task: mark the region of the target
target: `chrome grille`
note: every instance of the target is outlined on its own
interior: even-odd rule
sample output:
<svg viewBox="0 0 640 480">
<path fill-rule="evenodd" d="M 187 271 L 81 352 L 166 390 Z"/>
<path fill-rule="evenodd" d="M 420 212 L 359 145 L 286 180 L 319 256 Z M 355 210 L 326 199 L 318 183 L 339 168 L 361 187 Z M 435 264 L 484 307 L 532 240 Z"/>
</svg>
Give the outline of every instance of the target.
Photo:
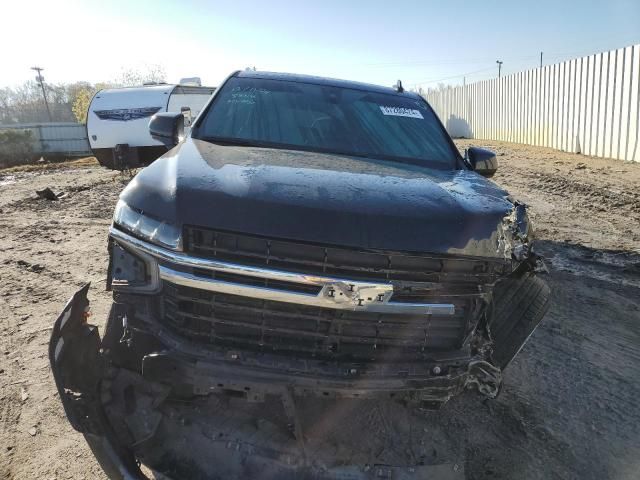
<svg viewBox="0 0 640 480">
<path fill-rule="evenodd" d="M 186 243 L 186 251 L 172 251 L 148 243 L 113 228 L 110 232 L 112 240 L 146 256 L 150 270 L 157 269 L 159 279 L 157 301 L 162 322 L 176 334 L 208 347 L 224 346 L 239 350 L 288 353 L 295 357 L 384 362 L 431 359 L 443 353 L 458 355 L 481 318 L 490 292 L 490 279 L 507 266 L 504 262 L 429 256 L 421 264 L 422 256 L 334 249 L 345 257 L 325 253 L 321 264 L 309 258 L 321 249 L 327 252 L 333 248 L 303 245 L 298 250 L 293 242 L 287 257 L 280 244 L 277 257 L 272 249 L 275 241 L 229 234 L 209 236 L 212 245 L 206 258 L 201 247 L 194 246 L 194 233 Z M 401 271 L 397 266 L 413 258 L 421 265 L 438 263 L 437 271 L 420 272 L 409 264 Z M 340 277 L 331 275 L 337 258 L 344 258 Z M 393 268 L 383 268 L 370 259 L 364 268 L 365 258 L 380 260 L 382 256 Z M 266 243 L 268 251 L 260 255 L 253 246 Z M 398 276 L 405 276 L 413 280 L 398 280 Z"/>
</svg>

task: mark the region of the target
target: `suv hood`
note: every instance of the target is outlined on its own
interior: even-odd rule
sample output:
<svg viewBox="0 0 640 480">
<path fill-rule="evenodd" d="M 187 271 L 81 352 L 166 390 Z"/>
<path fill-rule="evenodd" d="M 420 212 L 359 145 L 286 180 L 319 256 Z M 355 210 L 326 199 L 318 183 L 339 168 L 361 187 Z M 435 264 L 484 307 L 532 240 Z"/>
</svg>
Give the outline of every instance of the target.
<svg viewBox="0 0 640 480">
<path fill-rule="evenodd" d="M 511 258 L 510 243 L 506 226 L 513 215 L 514 205 L 507 197 L 507 193 L 490 181 L 469 170 L 442 171 L 395 162 L 299 151 L 219 145 L 189 138 L 140 172 L 121 194 L 122 200 L 145 213 L 177 225 L 193 225 L 234 232 L 363 249 L 460 254 L 474 256 Z"/>
</svg>

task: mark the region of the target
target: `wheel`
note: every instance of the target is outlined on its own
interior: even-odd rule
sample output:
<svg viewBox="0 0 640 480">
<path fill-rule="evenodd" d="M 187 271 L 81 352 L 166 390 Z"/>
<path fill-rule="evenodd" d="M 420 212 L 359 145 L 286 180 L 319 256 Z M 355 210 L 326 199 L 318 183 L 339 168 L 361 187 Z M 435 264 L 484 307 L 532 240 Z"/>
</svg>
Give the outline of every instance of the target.
<svg viewBox="0 0 640 480">
<path fill-rule="evenodd" d="M 506 368 L 522 347 L 541 321 L 548 309 L 549 305 L 550 290 L 547 284 L 533 272 L 527 272 L 517 277 L 510 277 L 499 282 L 494 289 L 493 319 L 490 324 L 490 332 L 495 345 L 492 356 L 494 364 L 502 369 Z"/>
</svg>

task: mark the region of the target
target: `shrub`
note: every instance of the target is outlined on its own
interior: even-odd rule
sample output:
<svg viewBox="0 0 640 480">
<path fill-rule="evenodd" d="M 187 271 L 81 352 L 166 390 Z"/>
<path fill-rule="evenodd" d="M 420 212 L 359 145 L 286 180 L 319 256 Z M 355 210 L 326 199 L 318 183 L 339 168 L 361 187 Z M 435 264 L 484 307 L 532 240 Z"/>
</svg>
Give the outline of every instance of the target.
<svg viewBox="0 0 640 480">
<path fill-rule="evenodd" d="M 34 156 L 32 131 L 28 130 L 8 129 L 2 129 L 0 132 L 0 168 L 18 165 L 28 163 L 32 161 Z"/>
</svg>

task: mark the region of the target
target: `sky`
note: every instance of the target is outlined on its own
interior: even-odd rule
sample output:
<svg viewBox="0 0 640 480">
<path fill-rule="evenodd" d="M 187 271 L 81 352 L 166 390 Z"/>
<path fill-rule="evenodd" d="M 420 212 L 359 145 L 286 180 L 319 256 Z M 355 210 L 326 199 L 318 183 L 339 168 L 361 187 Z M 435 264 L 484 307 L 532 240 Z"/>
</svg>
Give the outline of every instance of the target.
<svg viewBox="0 0 640 480">
<path fill-rule="evenodd" d="M 502 75 L 538 66 L 542 50 L 544 64 L 640 43 L 640 0 L 512 0 L 508 1 L 476 0 L 335 1 L 271 0 L 210 1 L 192 0 L 173 1 L 97 0 L 23 0 L 4 3 L 0 20 L 0 87 L 15 86 L 34 78 L 33 66 L 43 66 L 45 81 L 52 83 L 86 81 L 93 83 L 116 79 L 123 70 L 159 65 L 164 68 L 169 84 L 183 77 L 199 76 L 205 85 L 215 86 L 234 70 L 252 67 L 263 70 L 321 75 L 391 86 L 400 78 L 405 88 L 428 87 L 481 80 L 497 76 L 497 60 L 502 60 Z"/>
</svg>

